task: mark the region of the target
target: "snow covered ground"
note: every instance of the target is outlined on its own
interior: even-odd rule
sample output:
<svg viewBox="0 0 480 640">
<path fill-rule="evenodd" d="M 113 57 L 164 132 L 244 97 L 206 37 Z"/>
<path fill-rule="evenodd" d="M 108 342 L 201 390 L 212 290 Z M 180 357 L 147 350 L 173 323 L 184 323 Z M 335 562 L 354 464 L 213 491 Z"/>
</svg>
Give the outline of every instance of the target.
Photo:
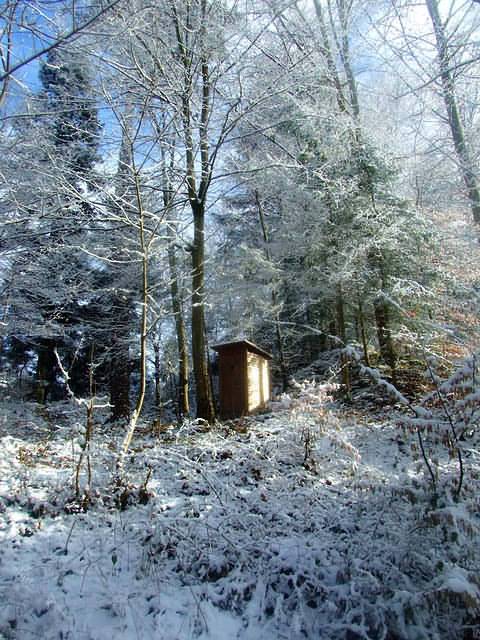
<svg viewBox="0 0 480 640">
<path fill-rule="evenodd" d="M 331 403 L 326 387 L 305 384 L 294 399 L 286 397 L 274 406 L 272 413 L 203 432 L 192 424 L 155 435 L 144 425 L 136 436 L 127 468 L 134 496 L 147 497 L 137 490 L 145 483 L 149 499 L 134 500 L 122 511 L 114 506 L 109 484 L 121 434 L 99 424 L 93 437 L 92 504 L 88 511 L 79 513 L 73 500 L 73 477 L 83 419 L 78 409 L 62 402 L 47 409 L 5 401 L 2 408 L 0 471 L 0 639 L 90 640 L 201 640 L 360 639 L 411 640 L 427 638 L 480 638 L 479 472 L 480 457 L 473 448 L 465 450 L 466 474 L 463 499 L 457 503 L 449 498 L 448 484 L 455 481 L 456 463 L 438 455 L 439 497 L 434 503 L 414 434 L 404 434 L 388 411 L 375 418 Z"/>
</svg>

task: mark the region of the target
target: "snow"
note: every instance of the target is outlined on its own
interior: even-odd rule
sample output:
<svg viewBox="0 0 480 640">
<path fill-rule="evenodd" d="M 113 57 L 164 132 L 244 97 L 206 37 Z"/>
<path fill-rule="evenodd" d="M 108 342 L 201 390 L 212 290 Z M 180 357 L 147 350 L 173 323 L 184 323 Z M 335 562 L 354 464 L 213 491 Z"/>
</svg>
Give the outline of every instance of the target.
<svg viewBox="0 0 480 640">
<path fill-rule="evenodd" d="M 471 581 L 466 571 L 459 567 L 453 567 L 446 573 L 445 578 L 444 586 L 450 590 L 456 593 L 462 594 L 466 593 L 476 600 L 478 600 L 480 593 L 479 589 Z"/>
<path fill-rule="evenodd" d="M 395 638 L 460 638 L 462 625 L 474 625 L 480 604 L 479 549 L 478 456 L 469 458 L 472 473 L 462 503 L 452 503 L 447 490 L 456 465 L 440 452 L 438 466 L 445 490 L 433 507 L 427 474 L 412 454 L 415 438 L 397 426 L 391 411 L 387 420 L 334 404 L 329 389 L 305 381 L 291 395 L 280 400 L 271 414 L 205 430 L 192 423 L 156 438 L 142 424 L 127 462 L 128 477 L 137 488 L 144 483 L 148 467 L 153 469 L 147 488 L 151 497 L 145 505 L 135 500 L 123 511 L 116 508 L 109 486 L 117 448 L 124 435 L 98 423 L 94 434 L 92 504 L 86 513 L 74 508 L 72 481 L 82 423 L 82 410 L 60 403 L 45 410 L 33 404 L 4 402 L 1 425 L 0 488 L 0 638 L 58 640 L 188 640 L 241 640 Z"/>
</svg>

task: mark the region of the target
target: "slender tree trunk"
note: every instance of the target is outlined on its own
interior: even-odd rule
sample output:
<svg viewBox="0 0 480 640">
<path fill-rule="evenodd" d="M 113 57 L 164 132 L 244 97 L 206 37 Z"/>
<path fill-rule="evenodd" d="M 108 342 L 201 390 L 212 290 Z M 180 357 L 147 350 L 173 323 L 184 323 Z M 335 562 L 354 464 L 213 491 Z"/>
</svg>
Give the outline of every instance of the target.
<svg viewBox="0 0 480 640">
<path fill-rule="evenodd" d="M 109 320 L 117 325 L 112 331 L 111 338 L 111 349 L 109 378 L 111 413 L 111 419 L 114 421 L 120 421 L 128 419 L 130 412 L 130 374 L 129 325 L 131 317 L 130 301 L 118 298 L 114 302 L 112 318 Z"/>
<path fill-rule="evenodd" d="M 425 0 L 435 33 L 437 54 L 439 60 L 443 99 L 445 103 L 451 134 L 458 161 L 469 199 L 474 222 L 480 225 L 480 185 L 467 144 L 456 97 L 454 80 L 450 66 L 450 60 L 448 43 L 443 24 L 440 17 L 437 0 Z"/>
<path fill-rule="evenodd" d="M 154 371 L 155 393 L 154 391 L 155 407 L 159 413 L 161 409 L 161 376 L 160 353 L 160 341 L 157 335 L 153 343 L 154 357 Z"/>
<path fill-rule="evenodd" d="M 46 404 L 48 396 L 55 382 L 56 374 L 56 368 L 57 362 L 55 354 L 55 342 L 50 339 L 41 339 L 37 348 L 37 356 L 38 356 L 36 372 L 36 401 L 41 404 Z"/>
<path fill-rule="evenodd" d="M 141 286 L 141 301 L 142 307 L 140 327 L 140 356 L 139 371 L 140 375 L 139 388 L 134 409 L 130 418 L 128 427 L 117 463 L 117 474 L 120 479 L 123 468 L 123 463 L 131 444 L 138 420 L 141 414 L 145 398 L 147 375 L 147 350 L 149 295 L 148 286 L 148 266 L 149 258 L 148 245 L 145 235 L 145 215 L 140 190 L 139 176 L 133 163 L 132 170 L 134 175 L 135 191 L 138 211 L 139 227 L 139 242 L 142 259 Z"/>
<path fill-rule="evenodd" d="M 375 320 L 380 353 L 383 360 L 391 370 L 392 381 L 396 384 L 396 356 L 391 333 L 391 327 L 389 307 L 386 297 L 383 292 L 387 290 L 387 280 L 384 269 L 382 253 L 372 251 L 368 257 L 369 263 L 372 271 L 377 273 L 378 277 L 379 285 L 381 289 L 373 302 Z"/>
<path fill-rule="evenodd" d="M 396 358 L 391 335 L 389 312 L 388 306 L 383 296 L 379 295 L 374 301 L 374 311 L 380 352 L 383 360 L 390 367 L 393 384 L 396 384 Z"/>
<path fill-rule="evenodd" d="M 204 233 L 204 205 L 198 202 L 194 209 L 194 235 L 192 251 L 192 356 L 196 390 L 197 412 L 197 417 L 205 420 L 210 423 L 215 420 L 215 412 L 206 356 L 204 300 L 205 295 L 204 284 L 204 250 L 205 246 Z"/>
<path fill-rule="evenodd" d="M 179 380 L 176 394 L 177 398 L 178 417 L 188 415 L 190 410 L 189 403 L 189 366 L 187 341 L 181 291 L 180 286 L 175 243 L 177 236 L 177 226 L 171 215 L 175 205 L 170 176 L 174 169 L 174 160 L 176 141 L 174 134 L 169 142 L 170 150 L 170 158 L 169 167 L 167 168 L 166 150 L 164 146 L 161 147 L 163 188 L 163 201 L 166 213 L 166 224 L 168 240 L 168 247 L 167 252 L 168 256 L 170 283 L 170 294 L 175 323 L 178 358 L 178 376 Z"/>
<path fill-rule="evenodd" d="M 174 242 L 174 231 L 172 225 L 168 224 L 169 243 L 168 250 L 168 254 L 170 278 L 170 289 L 173 313 L 174 313 L 178 355 L 178 374 L 179 378 L 178 391 L 178 402 L 179 412 L 181 416 L 185 416 L 189 414 L 189 368 L 187 342 L 183 309 L 180 291 L 175 247 Z"/>
<path fill-rule="evenodd" d="M 214 379 L 213 369 L 213 365 L 212 361 L 210 348 L 209 344 L 208 333 L 207 327 L 205 327 L 205 337 L 206 357 L 207 367 L 209 379 L 209 383 L 212 394 L 212 402 L 214 407 L 215 415 L 217 415 L 217 410 L 218 406 L 215 400 L 215 395 L 213 392 L 214 386 L 213 377 Z"/>
<path fill-rule="evenodd" d="M 125 291 L 115 290 L 113 296 L 110 322 L 112 326 L 111 332 L 110 387 L 111 418 L 115 421 L 123 421 L 128 419 L 131 411 L 130 402 L 130 332 L 132 316 L 132 302 L 129 295 Z M 117 206 L 119 210 L 125 207 L 132 208 L 131 214 L 135 216 L 136 212 L 130 204 L 134 202 L 134 193 L 132 192 L 131 177 L 133 157 L 128 130 L 128 120 L 132 113 L 132 105 L 127 105 L 125 116 L 125 127 L 123 131 L 116 182 L 115 195 L 119 202 Z M 113 281 L 117 278 L 121 282 L 123 266 L 112 264 L 111 268 Z"/>
<path fill-rule="evenodd" d="M 94 345 L 92 344 L 90 350 L 90 360 L 88 376 L 89 382 L 89 398 L 86 402 L 86 420 L 85 431 L 80 453 L 76 468 L 75 477 L 75 494 L 78 501 L 81 495 L 80 484 L 80 476 L 85 456 L 87 464 L 87 479 L 83 494 L 83 504 L 85 508 L 90 500 L 92 484 L 91 447 L 94 425 L 95 395 L 94 366 Z M 72 395 L 75 399 L 75 396 L 72 389 Z"/>
<path fill-rule="evenodd" d="M 189 400 L 189 366 L 187 341 L 183 306 L 179 280 L 175 242 L 177 235 L 177 225 L 171 218 L 171 212 L 174 208 L 174 197 L 169 172 L 167 168 L 166 151 L 163 146 L 161 149 L 162 161 L 163 191 L 163 201 L 167 216 L 166 223 L 168 239 L 168 247 L 167 252 L 168 256 L 170 283 L 170 292 L 173 315 L 174 313 L 178 358 L 178 378 L 177 397 L 178 417 L 185 416 L 190 413 Z M 174 168 L 174 159 L 176 143 L 176 139 L 174 135 L 170 142 L 170 173 Z"/>
<path fill-rule="evenodd" d="M 370 363 L 368 353 L 368 344 L 365 323 L 365 318 L 364 314 L 363 307 L 361 300 L 359 298 L 358 303 L 358 312 L 357 314 L 360 338 L 362 345 L 364 356 L 365 365 L 370 366 Z"/>
<path fill-rule="evenodd" d="M 275 332 L 280 365 L 280 369 L 282 380 L 282 390 L 285 391 L 288 386 L 288 372 L 285 360 L 283 334 L 281 329 L 280 318 L 278 307 L 278 298 L 274 283 L 272 283 L 271 297 L 274 310 L 274 316 Z M 260 200 L 258 191 L 255 189 L 255 197 L 259 219 L 263 237 L 265 255 L 268 262 L 272 261 L 269 243 L 269 239 L 268 230 L 265 221 L 263 209 Z"/>
<path fill-rule="evenodd" d="M 178 54 L 183 70 L 181 103 L 182 107 L 183 139 L 185 150 L 186 186 L 193 217 L 194 233 L 192 248 L 192 308 L 191 313 L 192 335 L 192 359 L 196 391 L 197 417 L 212 423 L 216 417 L 206 355 L 205 332 L 205 299 L 204 277 L 205 271 L 204 257 L 205 249 L 205 211 L 208 191 L 211 179 L 212 163 L 209 147 L 209 127 L 211 111 L 211 84 L 207 53 L 207 15 L 208 11 L 207 0 L 200 0 L 199 30 L 195 33 L 191 24 L 191 7 L 187 2 L 187 16 L 181 20 L 174 0 L 169 1 L 176 37 Z M 197 125 L 193 116 L 193 96 L 194 76 L 199 69 L 201 98 L 200 112 Z M 197 128 L 200 153 L 200 179 L 197 185 L 197 161 L 194 150 L 194 132 Z M 194 48 L 197 47 L 198 55 L 193 65 Z M 192 46 L 193 37 L 198 41 Z"/>
<path fill-rule="evenodd" d="M 349 93 L 349 100 L 353 115 L 357 122 L 357 126 L 360 112 L 360 108 L 358 96 L 357 86 L 350 59 L 350 49 L 348 37 L 348 30 L 349 22 L 348 9 L 345 0 L 336 0 L 337 9 L 340 20 L 341 31 L 339 47 L 339 51 L 347 82 Z"/>
<path fill-rule="evenodd" d="M 324 56 L 327 64 L 327 68 L 333 84 L 335 88 L 336 99 L 339 108 L 342 113 L 347 111 L 348 107 L 344 94 L 341 81 L 337 69 L 332 52 L 331 44 L 326 25 L 320 0 L 314 0 L 314 4 L 316 13 L 320 28 L 323 44 L 322 49 L 322 53 Z"/>
<path fill-rule="evenodd" d="M 343 292 L 340 284 L 338 285 L 336 295 L 336 333 L 342 342 L 341 346 L 342 350 L 341 361 L 342 370 L 341 368 L 342 383 L 346 390 L 348 396 L 351 391 L 350 370 L 349 359 L 342 349 L 346 349 L 347 341 L 345 320 Z"/>
<path fill-rule="evenodd" d="M 329 321 L 328 326 L 328 337 L 327 341 L 328 345 L 328 349 L 331 350 L 338 348 L 338 341 L 336 337 L 336 334 L 337 330 L 335 320 L 333 320 L 333 319 Z"/>
</svg>

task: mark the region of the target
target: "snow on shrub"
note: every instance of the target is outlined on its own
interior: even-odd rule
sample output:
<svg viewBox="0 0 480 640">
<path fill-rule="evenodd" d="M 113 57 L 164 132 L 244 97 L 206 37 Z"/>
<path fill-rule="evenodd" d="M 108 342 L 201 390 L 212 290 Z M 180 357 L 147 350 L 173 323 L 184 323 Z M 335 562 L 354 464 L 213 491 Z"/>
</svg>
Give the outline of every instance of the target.
<svg viewBox="0 0 480 640">
<path fill-rule="evenodd" d="M 332 401 L 332 389 L 311 382 L 299 383 L 290 398 L 269 415 L 245 418 L 240 429 L 226 423 L 208 431 L 187 424 L 173 435 L 137 439 L 125 468 L 133 485 L 140 488 L 148 475 L 149 504 L 131 501 L 124 512 L 115 509 L 113 501 L 97 499 L 88 513 L 45 512 L 36 520 L 23 502 L 4 503 L 0 526 L 8 544 L 0 548 L 0 635 L 17 640 L 24 637 L 69 638 L 145 637 L 212 640 L 231 636 L 243 640 L 313 639 L 332 640 L 440 640 L 460 637 L 478 621 L 480 559 L 478 509 L 478 477 L 465 484 L 460 503 L 452 503 L 447 493 L 439 495 L 434 509 L 425 491 L 416 487 L 420 478 L 405 446 L 400 446 L 396 421 L 361 422 L 354 413 L 342 414 Z M 2 498 L 22 490 L 21 475 L 28 495 L 51 504 L 53 489 L 72 476 L 71 441 L 60 431 L 48 443 L 53 465 L 49 476 L 44 473 L 41 447 L 32 449 L 22 462 L 15 454 L 3 458 Z M 93 479 L 107 481 L 112 467 L 112 435 L 99 429 L 95 439 Z M 7 453 L 17 452 L 26 441 L 3 438 Z M 479 472 L 478 459 L 471 455 L 470 467 Z M 32 531 L 28 538 L 21 533 L 27 526 Z"/>
</svg>

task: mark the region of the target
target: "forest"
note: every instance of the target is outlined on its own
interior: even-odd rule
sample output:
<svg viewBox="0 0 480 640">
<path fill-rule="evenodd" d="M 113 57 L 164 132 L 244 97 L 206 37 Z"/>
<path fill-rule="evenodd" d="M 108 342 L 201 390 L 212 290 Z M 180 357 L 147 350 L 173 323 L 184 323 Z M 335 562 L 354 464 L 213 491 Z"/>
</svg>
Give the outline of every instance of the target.
<svg viewBox="0 0 480 640">
<path fill-rule="evenodd" d="M 437 640 L 480 639 L 480 0 L 0 0 L 0 640 Z M 250 410 L 251 365 L 258 363 L 261 400 Z"/>
</svg>

